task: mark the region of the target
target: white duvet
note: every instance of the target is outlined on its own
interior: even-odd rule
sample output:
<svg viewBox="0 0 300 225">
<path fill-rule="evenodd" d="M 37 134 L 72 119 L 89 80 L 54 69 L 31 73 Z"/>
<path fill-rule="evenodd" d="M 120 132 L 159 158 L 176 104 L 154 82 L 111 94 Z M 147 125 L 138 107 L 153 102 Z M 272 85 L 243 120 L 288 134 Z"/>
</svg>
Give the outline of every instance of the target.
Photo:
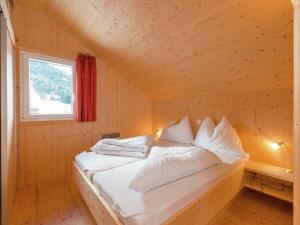
<svg viewBox="0 0 300 225">
<path fill-rule="evenodd" d="M 167 151 L 168 148 L 158 152 L 167 152 L 164 154 L 151 154 L 143 167 L 139 171 L 130 183 L 130 187 L 138 192 L 143 193 L 147 192 L 162 185 L 175 181 L 199 172 L 204 170 L 212 166 L 222 162 L 220 158 L 212 152 L 208 150 L 202 149 L 198 147 L 181 147 L 181 151 Z M 174 149 L 176 147 L 171 147 L 170 149 Z"/>
</svg>

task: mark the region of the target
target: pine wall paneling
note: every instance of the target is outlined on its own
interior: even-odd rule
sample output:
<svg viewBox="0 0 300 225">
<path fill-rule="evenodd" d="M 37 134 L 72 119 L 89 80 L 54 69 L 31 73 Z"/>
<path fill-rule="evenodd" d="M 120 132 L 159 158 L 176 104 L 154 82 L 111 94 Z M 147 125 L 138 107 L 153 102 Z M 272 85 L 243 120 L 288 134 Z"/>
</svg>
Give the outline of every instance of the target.
<svg viewBox="0 0 300 225">
<path fill-rule="evenodd" d="M 293 0 L 294 8 L 294 146 L 295 150 L 294 159 L 294 167 L 295 171 L 294 178 L 295 176 L 294 187 L 294 203 L 293 207 L 294 211 L 293 225 L 300 225 L 300 0 Z"/>
<path fill-rule="evenodd" d="M 97 81 L 97 122 L 87 123 L 79 123 L 72 121 L 30 122 L 18 122 L 18 187 L 22 187 L 70 175 L 71 171 L 71 164 L 74 158 L 75 154 L 88 149 L 98 140 L 102 133 L 113 132 L 120 132 L 122 136 L 152 133 L 152 116 L 151 101 L 130 84 L 116 71 L 110 66 L 101 57 L 97 59 L 97 68 L 98 72 Z M 33 8 L 14 7 L 11 15 L 17 41 L 18 50 L 16 54 L 17 56 L 17 74 L 20 75 L 19 50 L 25 50 L 62 58 L 75 59 L 78 52 L 87 53 L 98 56 L 85 43 L 65 27 L 48 16 L 45 10 L 37 7 L 33 4 Z M 19 95 L 19 76 L 18 78 L 18 97 Z M 20 117 L 18 107 L 18 117 L 18 121 Z"/>
<path fill-rule="evenodd" d="M 65 23 L 67 27 L 86 40 L 119 71 L 131 82 L 153 99 L 160 99 L 199 95 L 199 92 L 222 90 L 222 91 L 257 90 L 292 87 L 292 54 L 293 10 L 290 0 L 230 0 L 226 1 L 214 0 L 177 0 L 169 1 L 153 0 L 149 1 L 135 0 L 125 1 L 117 0 L 113 1 L 51 0 L 38 1 L 34 0 L 15 0 L 16 9 L 18 5 L 40 9 L 44 9 L 49 16 L 59 23 Z"/>
<path fill-rule="evenodd" d="M 98 101 L 97 108 L 97 122 L 85 123 L 78 123 L 74 121 L 44 122 L 19 122 L 19 147 L 18 151 L 19 165 L 19 186 L 29 185 L 69 175 L 71 170 L 71 164 L 76 154 L 84 150 L 88 150 L 100 137 L 102 133 L 115 132 L 120 132 L 123 137 L 141 134 L 148 134 L 152 132 L 151 101 L 126 81 L 112 69 L 99 59 L 97 60 L 98 72 L 98 92 L 97 97 Z"/>
<path fill-rule="evenodd" d="M 246 151 L 250 153 L 251 159 L 289 168 L 292 168 L 292 154 L 283 146 L 280 151 L 275 151 L 270 148 L 270 141 L 284 141 L 287 146 L 292 150 L 293 114 L 293 97 L 291 89 L 279 89 L 281 90 L 238 92 L 229 92 L 221 94 L 217 94 L 203 95 L 202 97 L 182 98 L 178 99 L 157 101 L 153 103 L 153 123 L 154 132 L 164 127 L 167 122 L 175 119 L 179 119 L 185 115 L 189 115 L 195 135 L 199 126 L 197 120 L 201 120 L 210 115 L 217 123 L 224 115 L 227 116 L 238 132 Z"/>
</svg>

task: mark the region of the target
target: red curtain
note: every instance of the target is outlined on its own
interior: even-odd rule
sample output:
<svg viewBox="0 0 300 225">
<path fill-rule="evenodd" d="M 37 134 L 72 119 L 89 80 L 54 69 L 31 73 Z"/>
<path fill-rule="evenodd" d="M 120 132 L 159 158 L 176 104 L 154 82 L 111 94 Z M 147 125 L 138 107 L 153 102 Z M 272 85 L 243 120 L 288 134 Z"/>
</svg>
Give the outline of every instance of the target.
<svg viewBox="0 0 300 225">
<path fill-rule="evenodd" d="M 91 56 L 79 54 L 77 58 L 76 71 L 77 69 L 76 78 L 76 118 L 78 122 L 96 121 L 96 88 L 97 84 L 96 79 L 97 74 L 96 67 L 96 58 Z"/>
</svg>

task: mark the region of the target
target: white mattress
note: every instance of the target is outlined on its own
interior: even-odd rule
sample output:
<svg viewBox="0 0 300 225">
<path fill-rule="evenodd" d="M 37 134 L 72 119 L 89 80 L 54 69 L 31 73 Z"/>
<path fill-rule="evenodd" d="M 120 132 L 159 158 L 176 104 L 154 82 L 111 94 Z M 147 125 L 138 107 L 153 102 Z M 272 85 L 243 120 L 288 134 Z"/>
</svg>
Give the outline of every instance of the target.
<svg viewBox="0 0 300 225">
<path fill-rule="evenodd" d="M 218 154 L 224 163 L 211 167 L 199 173 L 162 186 L 144 194 L 141 194 L 129 188 L 129 184 L 131 180 L 137 172 L 144 164 L 146 160 L 143 160 L 129 164 L 116 168 L 98 173 L 94 175 L 94 184 L 100 193 L 117 213 L 124 222 L 125 224 L 136 225 L 155 225 L 160 224 L 190 202 L 204 193 L 214 185 L 223 176 L 245 161 L 245 158 L 236 157 L 224 154 Z"/>
</svg>

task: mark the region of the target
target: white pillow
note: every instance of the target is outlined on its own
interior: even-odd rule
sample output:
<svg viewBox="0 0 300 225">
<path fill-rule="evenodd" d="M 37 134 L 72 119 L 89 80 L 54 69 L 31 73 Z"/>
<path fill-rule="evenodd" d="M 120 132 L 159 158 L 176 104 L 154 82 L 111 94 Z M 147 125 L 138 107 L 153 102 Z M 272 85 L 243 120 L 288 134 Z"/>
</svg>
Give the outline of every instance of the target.
<svg viewBox="0 0 300 225">
<path fill-rule="evenodd" d="M 182 143 L 186 143 L 188 144 L 192 143 L 194 138 L 190 123 L 188 118 L 186 115 L 181 121 L 176 124 L 175 123 L 175 122 L 170 123 L 162 132 L 160 139 L 170 141 Z"/>
<path fill-rule="evenodd" d="M 195 139 L 194 144 L 201 147 L 215 152 L 219 152 L 244 157 L 245 153 L 242 147 L 242 145 L 238 135 L 235 130 L 227 119 L 224 116 L 222 120 L 216 127 L 213 122 L 208 116 L 203 122 L 200 127 L 197 134 Z"/>
<path fill-rule="evenodd" d="M 170 182 L 186 177 L 199 172 L 209 167 L 221 162 L 220 158 L 212 152 L 207 150 L 201 149 L 194 147 L 192 150 L 188 151 L 183 150 L 182 152 L 172 153 L 160 155 L 156 157 L 149 158 L 145 164 L 135 176 L 131 182 L 129 186 L 132 189 L 136 190 L 137 192 L 144 193 L 155 188 Z"/>
<path fill-rule="evenodd" d="M 194 145 L 199 146 L 207 146 L 207 145 L 210 141 L 211 137 L 213 134 L 215 127 L 215 125 L 210 117 L 206 117 L 201 124 L 201 126 L 200 126 L 195 139 L 193 143 Z"/>
</svg>

